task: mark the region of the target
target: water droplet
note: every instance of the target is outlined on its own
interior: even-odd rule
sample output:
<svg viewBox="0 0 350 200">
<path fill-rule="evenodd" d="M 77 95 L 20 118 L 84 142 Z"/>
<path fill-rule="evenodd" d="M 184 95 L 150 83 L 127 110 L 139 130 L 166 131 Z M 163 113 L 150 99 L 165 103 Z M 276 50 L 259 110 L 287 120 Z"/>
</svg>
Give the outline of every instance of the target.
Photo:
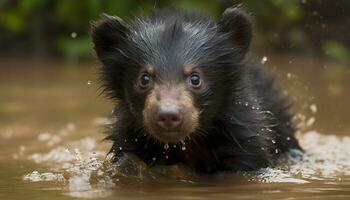
<svg viewBox="0 0 350 200">
<path fill-rule="evenodd" d="M 288 141 L 292 138 L 289 137 L 287 137 L 286 140 Z"/>
<path fill-rule="evenodd" d="M 119 147 L 119 150 L 122 150 L 122 147 Z"/>
<path fill-rule="evenodd" d="M 182 146 L 181 149 L 182 151 L 186 151 L 186 147 L 184 146 Z"/>
<path fill-rule="evenodd" d="M 271 141 L 274 145 L 276 142 L 275 140 L 271 140 Z"/>
<path fill-rule="evenodd" d="M 278 154 L 279 152 L 279 150 L 277 149 L 275 149 L 275 153 Z"/>
<path fill-rule="evenodd" d="M 165 157 L 167 160 L 169 158 L 167 154 Z"/>
<path fill-rule="evenodd" d="M 307 120 L 306 125 L 308 127 L 312 126 L 315 122 L 315 118 L 313 117 L 311 117 L 311 118 Z"/>
<path fill-rule="evenodd" d="M 245 106 L 249 106 L 248 101 L 247 103 L 246 101 Z"/>
<path fill-rule="evenodd" d="M 145 145 L 144 148 L 147 148 L 147 145 Z"/>
<path fill-rule="evenodd" d="M 264 56 L 261 61 L 261 64 L 265 64 L 267 62 L 267 58 L 268 57 Z"/>
<path fill-rule="evenodd" d="M 153 157 L 152 160 L 155 161 L 156 159 L 156 157 Z"/>
<path fill-rule="evenodd" d="M 88 80 L 87 83 L 89 85 L 93 84 L 92 83 L 92 81 Z"/>
<path fill-rule="evenodd" d="M 263 147 L 261 147 L 261 150 L 265 151 L 265 148 Z"/>
<path fill-rule="evenodd" d="M 72 38 L 76 38 L 77 37 L 77 33 L 76 32 L 72 32 L 71 35 Z"/>
<path fill-rule="evenodd" d="M 124 139 L 125 144 L 127 141 L 127 139 Z"/>
<path fill-rule="evenodd" d="M 311 106 L 310 104 L 310 110 L 314 113 L 318 112 L 317 111 L 317 107 L 316 104 L 312 104 Z"/>
<path fill-rule="evenodd" d="M 177 147 L 175 143 L 173 146 L 173 148 L 176 148 Z"/>
<path fill-rule="evenodd" d="M 164 147 L 165 150 L 169 149 L 169 145 L 167 144 L 165 144 Z"/>
<path fill-rule="evenodd" d="M 138 140 L 139 139 L 135 138 L 135 142 L 138 142 Z"/>
</svg>

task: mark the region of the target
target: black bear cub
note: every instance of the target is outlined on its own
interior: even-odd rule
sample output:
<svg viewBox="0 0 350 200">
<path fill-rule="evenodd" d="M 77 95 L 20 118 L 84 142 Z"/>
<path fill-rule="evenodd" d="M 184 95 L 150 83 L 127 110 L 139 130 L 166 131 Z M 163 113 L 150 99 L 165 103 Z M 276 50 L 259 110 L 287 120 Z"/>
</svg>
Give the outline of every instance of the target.
<svg viewBox="0 0 350 200">
<path fill-rule="evenodd" d="M 232 7 L 225 11 L 218 22 L 206 15 L 194 12 L 183 12 L 167 10 L 155 11 L 149 16 L 138 18 L 131 22 L 115 17 L 106 15 L 104 19 L 92 25 L 92 37 L 96 53 L 102 64 L 101 73 L 104 91 L 116 104 L 113 114 L 116 121 L 109 131 L 107 139 L 112 140 L 113 144 L 111 151 L 117 159 L 128 153 L 134 154 L 149 165 L 170 164 L 182 163 L 200 172 L 211 173 L 219 171 L 243 171 L 254 170 L 273 165 L 279 156 L 290 149 L 300 148 L 294 135 L 295 131 L 289 111 L 288 99 L 280 95 L 280 91 L 274 84 L 274 79 L 248 52 L 252 36 L 252 24 L 249 16 L 240 7 Z"/>
</svg>

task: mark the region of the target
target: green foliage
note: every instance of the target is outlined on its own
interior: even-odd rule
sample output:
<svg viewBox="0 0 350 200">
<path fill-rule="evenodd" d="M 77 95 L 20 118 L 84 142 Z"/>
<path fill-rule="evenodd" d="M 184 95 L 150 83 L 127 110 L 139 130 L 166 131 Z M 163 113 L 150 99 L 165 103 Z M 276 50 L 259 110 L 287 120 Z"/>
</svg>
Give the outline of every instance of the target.
<svg viewBox="0 0 350 200">
<path fill-rule="evenodd" d="M 44 30 L 44 33 L 38 33 L 41 35 L 46 35 L 51 43 L 49 45 L 55 50 L 64 55 L 67 59 L 72 60 L 92 55 L 91 54 L 91 47 L 89 37 L 89 33 L 90 21 L 99 19 L 100 13 L 107 13 L 111 15 L 119 15 L 124 17 L 139 13 L 144 9 L 150 9 L 150 4 L 145 1 L 132 0 L 128 1 L 118 0 L 55 0 L 51 1 L 39 0 L 24 0 L 13 2 L 4 0 L 0 0 L 0 30 L 6 30 L 11 32 L 15 35 L 26 36 L 32 38 L 31 34 Z M 74 39 L 69 36 L 74 32 L 80 33 L 78 37 Z M 38 30 L 38 24 L 43 27 Z"/>
<path fill-rule="evenodd" d="M 287 44 L 298 50 L 309 51 L 320 48 L 318 43 L 315 48 L 315 44 L 310 43 L 312 37 L 302 24 L 306 18 L 306 15 L 310 13 L 305 5 L 306 1 L 298 0 L 255 0 L 243 1 L 237 0 L 233 1 L 229 0 L 179 0 L 175 1 L 167 0 L 58 0 L 22 0 L 18 1 L 8 0 L 0 0 L 0 32 L 10 33 L 11 37 L 6 37 L 18 41 L 26 41 L 30 38 L 45 37 L 42 41 L 46 45 L 36 45 L 48 47 L 51 52 L 57 52 L 70 60 L 75 60 L 82 58 L 91 56 L 91 46 L 89 38 L 89 33 L 90 21 L 99 19 L 102 12 L 111 15 L 117 15 L 124 18 L 129 19 L 140 14 L 150 12 L 154 6 L 161 7 L 165 7 L 169 6 L 173 7 L 189 9 L 194 9 L 211 12 L 214 16 L 219 16 L 222 11 L 227 7 L 241 2 L 248 11 L 251 11 L 255 19 L 255 26 L 261 41 L 256 42 L 262 46 L 268 46 L 274 49 L 285 48 Z M 339 60 L 349 60 L 350 56 L 349 49 L 343 44 L 338 41 L 321 40 L 322 50 L 326 55 Z M 72 38 L 70 34 L 74 32 L 79 33 L 77 38 Z M 317 3 L 312 1 L 308 5 L 309 7 Z"/>
<path fill-rule="evenodd" d="M 90 39 L 87 35 L 79 37 L 78 35 L 76 38 L 68 37 L 63 37 L 59 38 L 57 42 L 57 46 L 60 51 L 64 53 L 65 57 L 70 61 L 75 61 L 75 60 L 87 55 L 90 55 L 91 51 L 91 44 Z M 76 33 L 71 33 L 74 34 Z"/>
<path fill-rule="evenodd" d="M 350 52 L 348 48 L 344 45 L 338 42 L 334 41 L 327 41 L 323 46 L 323 50 L 326 55 L 332 58 L 343 61 L 349 61 L 350 59 Z"/>
<path fill-rule="evenodd" d="M 34 10 L 37 10 L 41 8 L 45 3 L 45 1 L 41 0 L 23 0 L 18 2 L 18 8 L 23 12 L 27 14 Z"/>
<path fill-rule="evenodd" d="M 24 13 L 21 12 L 16 10 L 6 10 L 0 13 L 0 25 L 5 27 L 11 31 L 15 33 L 21 32 L 24 30 L 25 22 L 23 19 L 24 19 Z"/>
<path fill-rule="evenodd" d="M 218 1 L 212 1 L 194 0 L 178 0 L 174 6 L 178 8 L 189 9 L 191 9 L 196 8 L 197 10 L 210 12 L 211 13 L 214 15 L 218 15 L 220 10 L 220 7 L 217 5 L 220 5 Z"/>
<path fill-rule="evenodd" d="M 45 1 L 41 0 L 26 0 L 18 1 L 15 6 L 6 6 L 8 2 L 9 1 L 3 0 L 1 1 L 0 2 L 0 26 L 3 26 L 16 33 L 20 33 L 25 31 L 26 27 L 26 24 L 31 13 L 38 11 L 42 5 L 44 5 Z"/>
</svg>

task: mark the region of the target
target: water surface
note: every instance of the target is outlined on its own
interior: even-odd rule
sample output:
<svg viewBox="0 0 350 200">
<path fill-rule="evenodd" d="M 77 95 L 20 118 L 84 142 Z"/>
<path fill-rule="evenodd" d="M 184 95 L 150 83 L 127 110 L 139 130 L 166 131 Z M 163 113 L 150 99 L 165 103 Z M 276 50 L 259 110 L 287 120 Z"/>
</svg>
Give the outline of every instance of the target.
<svg viewBox="0 0 350 200">
<path fill-rule="evenodd" d="M 298 136 L 306 153 L 294 152 L 284 158 L 284 162 L 276 169 L 267 168 L 255 173 L 230 174 L 226 173 L 213 176 L 199 176 L 182 166 L 160 167 L 150 169 L 132 157 L 128 160 L 129 165 L 125 167 L 110 163 L 107 154 L 110 146 L 109 142 L 103 141 L 103 124 L 108 123 L 108 116 L 112 109 L 112 104 L 99 95 L 96 71 L 97 63 L 89 62 L 75 66 L 69 66 L 59 61 L 37 61 L 2 59 L 0 71 L 0 199 L 73 199 L 77 198 L 108 199 L 284 199 L 350 199 L 350 193 L 350 114 L 349 101 L 350 72 L 349 66 L 328 61 L 291 56 L 275 56 L 267 55 L 262 61 L 278 74 L 279 80 L 286 88 L 284 92 L 294 96 L 296 119 L 300 128 Z"/>
</svg>

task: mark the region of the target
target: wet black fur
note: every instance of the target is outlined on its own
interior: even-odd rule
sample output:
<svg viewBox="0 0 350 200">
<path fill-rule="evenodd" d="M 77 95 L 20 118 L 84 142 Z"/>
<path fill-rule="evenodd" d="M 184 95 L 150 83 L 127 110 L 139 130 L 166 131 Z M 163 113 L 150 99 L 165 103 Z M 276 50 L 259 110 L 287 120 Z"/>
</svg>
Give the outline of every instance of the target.
<svg viewBox="0 0 350 200">
<path fill-rule="evenodd" d="M 295 130 L 292 123 L 288 100 L 280 95 L 280 91 L 274 84 L 274 77 L 261 66 L 248 52 L 252 34 L 252 28 L 250 17 L 239 8 L 229 8 L 224 13 L 219 22 L 215 22 L 211 17 L 201 14 L 190 12 L 166 11 L 155 11 L 150 17 L 140 17 L 131 22 L 126 22 L 117 17 L 105 16 L 105 19 L 94 24 L 92 28 L 92 37 L 98 57 L 102 63 L 101 76 L 106 95 L 115 101 L 116 105 L 113 115 L 116 121 L 108 133 L 108 139 L 113 141 L 112 151 L 117 159 L 125 153 L 135 154 L 149 165 L 182 163 L 202 172 L 231 171 L 240 171 L 255 170 L 263 167 L 272 166 L 281 154 L 292 148 L 300 148 L 294 136 Z M 146 95 L 136 92 L 134 88 L 141 66 L 148 64 L 154 65 L 159 76 L 166 80 L 172 80 L 176 83 L 187 80 L 183 76 L 183 63 L 191 63 L 200 68 L 210 86 L 204 93 L 192 93 L 197 107 L 201 112 L 200 117 L 200 127 L 190 140 L 186 140 L 186 144 L 170 144 L 169 149 L 154 139 L 146 132 L 142 123 L 142 112 Z"/>
</svg>

